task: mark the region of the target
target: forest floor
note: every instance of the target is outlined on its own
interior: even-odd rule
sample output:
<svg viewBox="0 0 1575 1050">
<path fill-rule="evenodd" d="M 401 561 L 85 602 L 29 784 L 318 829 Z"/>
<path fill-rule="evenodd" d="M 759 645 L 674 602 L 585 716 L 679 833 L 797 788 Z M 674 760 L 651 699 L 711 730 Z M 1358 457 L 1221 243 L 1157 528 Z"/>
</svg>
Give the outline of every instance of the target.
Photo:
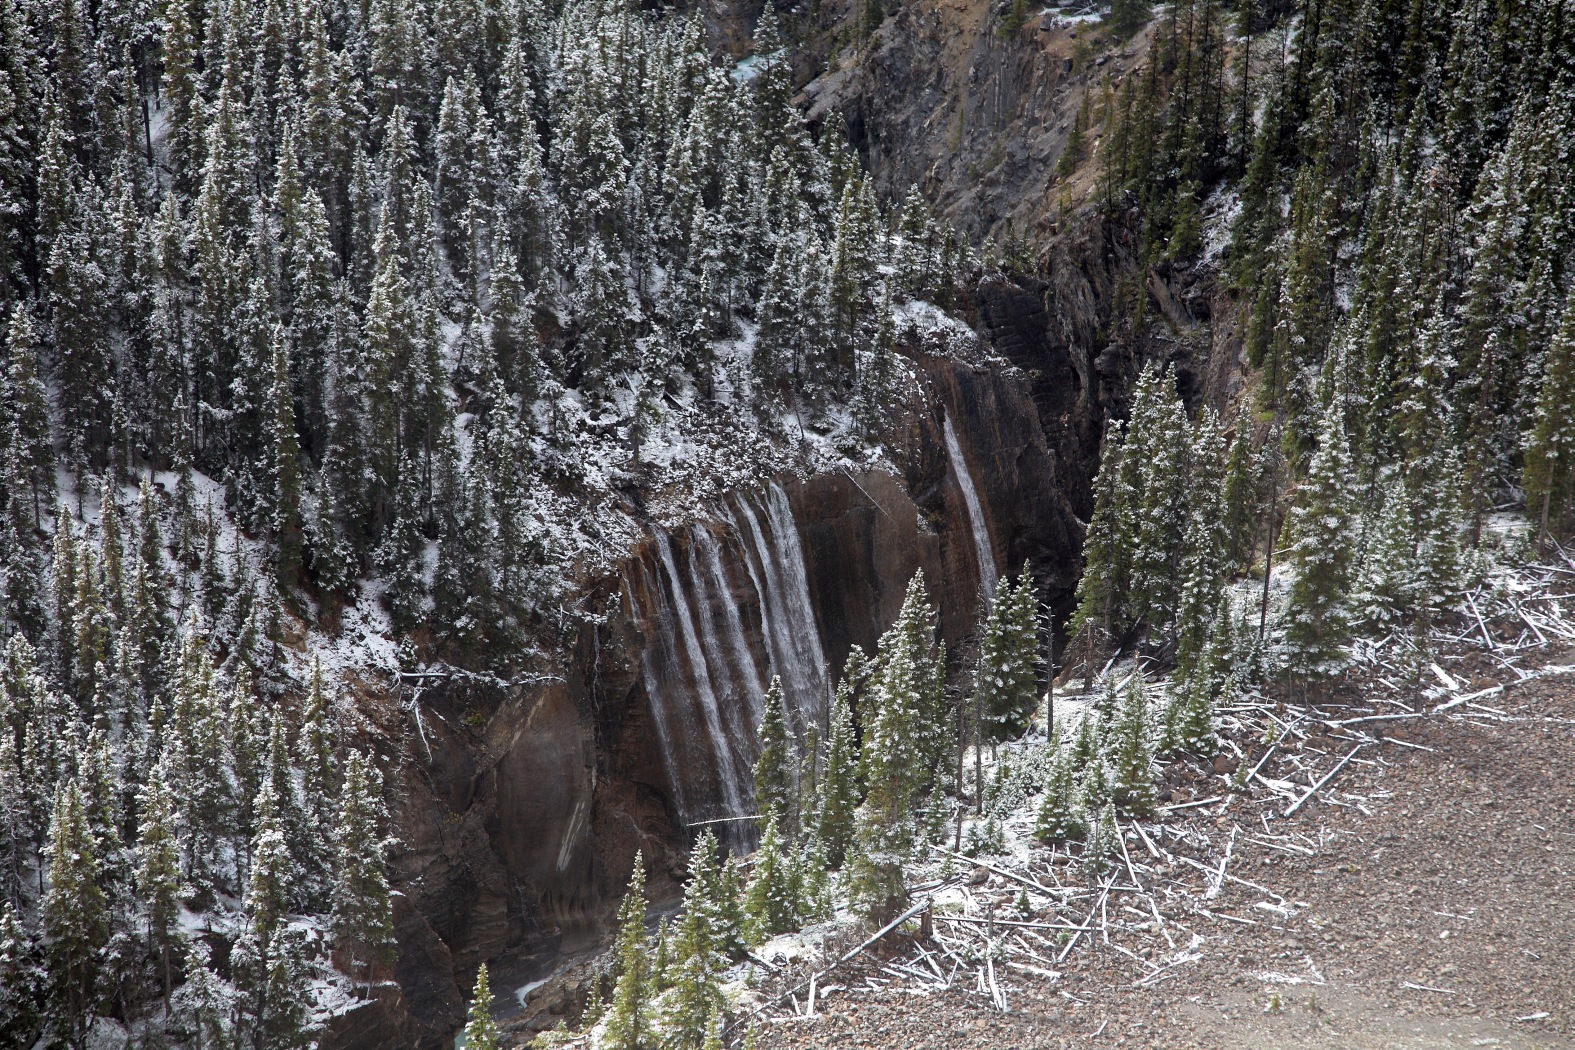
<svg viewBox="0 0 1575 1050">
<path fill-rule="evenodd" d="M 1100 926 L 1051 970 L 999 964 L 1000 998 L 979 981 L 903 982 L 891 967 L 923 942 L 888 946 L 880 959 L 867 953 L 842 970 L 813 1010 L 773 1017 L 757 1029 L 758 1047 L 992 1048 L 1129 1046 L 1175 1048 L 1354 1050 L 1490 1047 L 1518 1050 L 1575 1047 L 1575 672 L 1575 651 L 1548 647 L 1535 674 L 1475 703 L 1444 704 L 1452 710 L 1389 723 L 1338 776 L 1338 789 L 1317 793 L 1289 818 L 1277 795 L 1224 804 L 1191 819 L 1229 837 L 1228 876 L 1210 880 L 1206 904 L 1145 923 L 1108 923 L 1100 906 Z M 1158 898 L 1173 866 L 1166 836 L 1157 847 L 1128 836 L 1133 855 L 1149 861 L 1133 876 Z M 1284 744 L 1329 769 L 1349 748 L 1316 736 Z M 1224 778 L 1203 778 L 1196 795 L 1219 794 Z M 980 869 L 973 882 L 998 881 Z"/>
</svg>

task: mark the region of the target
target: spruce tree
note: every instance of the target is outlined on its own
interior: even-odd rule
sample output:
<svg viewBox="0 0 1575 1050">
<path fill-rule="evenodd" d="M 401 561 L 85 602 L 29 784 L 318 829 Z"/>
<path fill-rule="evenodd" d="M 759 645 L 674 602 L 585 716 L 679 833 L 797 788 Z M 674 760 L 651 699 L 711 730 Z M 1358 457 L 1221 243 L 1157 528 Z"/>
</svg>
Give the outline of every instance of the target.
<svg viewBox="0 0 1575 1050">
<path fill-rule="evenodd" d="M 796 918 L 801 909 L 798 890 L 794 876 L 794 861 L 775 820 L 767 822 L 759 847 L 752 857 L 753 868 L 744 902 L 744 908 L 750 942 L 758 944 L 796 928 Z"/>
<path fill-rule="evenodd" d="M 742 901 L 737 883 L 738 874 L 736 864 L 731 858 L 724 861 L 716 837 L 708 831 L 699 837 L 691 854 L 689 869 L 690 885 L 686 886 L 686 900 L 693 894 L 696 905 L 706 911 L 716 950 L 726 957 L 733 957 L 742 953 L 744 946 Z"/>
<path fill-rule="evenodd" d="M 0 681 L 0 900 L 13 904 L 21 899 L 25 866 L 32 851 L 34 835 L 30 825 L 30 812 L 23 779 L 22 763 L 10 722 L 15 713 L 5 692 L 5 685 Z"/>
<path fill-rule="evenodd" d="M 1008 577 L 1002 577 L 995 601 L 982 624 L 979 662 L 975 676 L 975 702 L 980 712 L 984 738 L 995 741 L 1018 738 L 1028 727 L 1039 701 L 1037 664 L 1039 643 L 1033 583 L 1025 571 L 1013 585 Z"/>
<path fill-rule="evenodd" d="M 938 784 L 933 787 L 924 809 L 919 841 L 925 844 L 939 844 L 946 841 L 951 824 L 951 818 L 954 812 L 951 802 Z"/>
<path fill-rule="evenodd" d="M 314 658 L 292 762 L 300 769 L 302 806 L 310 826 L 316 829 L 316 842 L 324 848 L 330 846 L 323 834 L 332 824 L 341 785 L 340 763 L 337 754 L 336 729 L 330 691 L 324 680 L 320 659 Z"/>
<path fill-rule="evenodd" d="M 1189 679 L 1196 672 L 1209 638 L 1217 609 L 1224 600 L 1222 579 L 1220 575 L 1220 548 L 1213 545 L 1218 536 L 1211 536 L 1207 526 L 1199 516 L 1194 516 L 1188 536 L 1189 545 L 1192 549 L 1186 561 L 1186 580 L 1182 589 L 1176 628 L 1175 674 L 1180 679 Z"/>
<path fill-rule="evenodd" d="M 284 923 L 297 878 L 279 819 L 264 797 L 257 832 L 251 846 L 253 861 L 244 903 L 247 926 L 232 955 L 233 978 L 240 996 L 240 1005 L 250 1043 L 257 1049 L 302 1047 L 307 1042 L 303 978 L 296 935 Z"/>
<path fill-rule="evenodd" d="M 1422 599 L 1417 551 L 1418 546 L 1411 504 L 1402 482 L 1394 478 L 1386 478 L 1378 483 L 1381 488 L 1381 500 L 1374 515 L 1365 522 L 1365 543 L 1362 553 L 1360 597 L 1365 606 L 1361 613 L 1374 626 L 1392 623 L 1414 612 Z"/>
<path fill-rule="evenodd" d="M 484 961 L 478 969 L 474 988 L 468 1010 L 468 1017 L 464 1031 L 467 1048 L 475 1050 L 497 1050 L 500 1045 L 500 1035 L 498 1027 L 492 1017 L 493 1001 L 487 965 Z"/>
<path fill-rule="evenodd" d="M 19 921 L 14 903 L 7 901 L 0 908 L 0 1039 L 8 1046 L 30 1046 L 37 1040 L 39 1019 L 42 1012 L 42 974 L 36 946 Z"/>
<path fill-rule="evenodd" d="M 387 842 L 383 828 L 386 818 L 383 807 L 381 777 L 364 753 L 351 751 L 347 765 L 341 805 L 335 829 L 336 857 L 332 897 L 332 927 L 336 944 L 350 958 L 352 971 L 361 970 L 369 984 L 375 979 L 377 968 L 391 960 L 394 946 L 392 911 L 384 858 Z"/>
<path fill-rule="evenodd" d="M 761 815 L 768 820 L 775 819 L 780 829 L 791 835 L 795 833 L 799 818 L 798 793 L 795 778 L 796 766 L 793 743 L 786 725 L 784 700 L 779 676 L 774 676 L 763 702 L 763 714 L 759 732 L 760 752 L 754 771 L 756 805 Z"/>
<path fill-rule="evenodd" d="M 166 1015 L 169 1011 L 169 998 L 172 987 L 172 964 L 182 939 L 177 924 L 180 917 L 179 855 L 174 830 L 174 805 L 160 764 L 156 764 L 150 771 L 139 798 L 138 863 L 136 878 L 137 892 L 145 911 L 148 940 L 157 957 Z"/>
<path fill-rule="evenodd" d="M 1246 571 L 1250 566 L 1255 549 L 1262 511 L 1261 483 L 1258 459 L 1251 446 L 1250 435 L 1244 431 L 1246 420 L 1241 418 L 1238 422 L 1238 430 L 1230 449 L 1222 498 L 1224 503 L 1223 521 L 1225 566 L 1227 573 L 1234 575 Z"/>
<path fill-rule="evenodd" d="M 1073 759 L 1069 750 L 1058 746 L 1045 785 L 1045 792 L 1037 814 L 1035 834 L 1041 841 L 1054 844 L 1080 838 L 1085 826 L 1085 818 L 1079 807 L 1079 798 Z"/>
<path fill-rule="evenodd" d="M 281 590 L 288 593 L 298 581 L 301 565 L 303 537 L 300 504 L 299 450 L 294 407 L 295 397 L 290 378 L 282 330 L 276 329 L 273 339 L 271 377 L 268 400 L 269 414 L 267 431 L 272 503 L 268 520 L 275 542 L 275 577 Z"/>
<path fill-rule="evenodd" d="M 198 630 L 194 610 L 186 628 L 177 665 L 169 730 L 164 739 L 166 771 L 177 808 L 183 859 L 185 884 L 195 904 L 204 905 L 226 887 L 221 834 L 233 811 L 232 782 L 226 768 L 224 710 L 216 682 L 216 673 Z"/>
<path fill-rule="evenodd" d="M 187 980 L 182 990 L 184 1028 L 191 1032 L 197 1045 L 206 1050 L 223 1050 L 233 1045 L 234 1037 L 230 1005 L 221 980 L 211 967 L 209 948 L 200 938 L 190 941 L 183 968 Z"/>
<path fill-rule="evenodd" d="M 1090 809 L 1087 829 L 1085 833 L 1082 860 L 1085 870 L 1099 878 L 1113 869 L 1120 850 L 1118 839 L 1120 832 L 1116 823 L 1116 812 L 1114 804 L 1108 802 L 1098 809 Z"/>
<path fill-rule="evenodd" d="M 1129 494 L 1132 571 L 1130 599 L 1121 619 L 1122 627 L 1140 623 L 1156 634 L 1168 633 L 1176 614 L 1186 549 L 1187 495 L 1191 443 L 1186 419 L 1171 376 L 1151 366 L 1140 377 L 1133 403 L 1132 418 L 1123 451 L 1119 483 Z"/>
<path fill-rule="evenodd" d="M 1166 711 L 1160 749 L 1166 751 L 1205 755 L 1213 753 L 1218 747 L 1216 711 L 1236 675 L 1237 645 L 1235 626 L 1229 601 L 1221 601 L 1206 649 L 1193 672 L 1188 677 L 1172 677 L 1169 706 Z"/>
<path fill-rule="evenodd" d="M 74 1048 L 84 1047 L 104 990 L 100 980 L 110 933 L 109 907 L 99 883 L 101 862 L 77 780 L 67 780 L 55 804 L 46 856 L 49 862 L 49 883 L 41 907 L 50 990 L 49 1025 L 56 1038 Z"/>
<path fill-rule="evenodd" d="M 852 722 L 851 699 L 854 688 L 853 677 L 846 668 L 837 688 L 833 701 L 823 783 L 821 791 L 816 836 L 825 848 L 828 864 L 835 869 L 842 867 L 853 838 L 854 814 L 860 800 L 858 776 L 858 750 Z M 859 651 L 855 646 L 848 657 L 847 667 L 852 667 Z"/>
<path fill-rule="evenodd" d="M 1114 779 L 1114 803 L 1122 816 L 1149 816 L 1156 801 L 1149 729 L 1148 704 L 1142 675 L 1134 674 L 1125 693 L 1119 716 L 1105 744 Z"/>
<path fill-rule="evenodd" d="M 671 976 L 674 964 L 672 923 L 664 917 L 660 922 L 655 940 L 654 948 L 648 952 L 649 962 L 649 996 L 656 997 L 671 987 Z"/>
<path fill-rule="evenodd" d="M 720 864 L 714 898 L 717 902 L 718 934 L 723 952 L 731 958 L 740 958 L 747 948 L 747 917 L 744 906 L 745 902 L 746 883 L 742 864 L 737 856 L 730 855 Z"/>
<path fill-rule="evenodd" d="M 714 858 L 701 854 L 697 859 L 686 891 L 682 916 L 679 920 L 673 947 L 674 959 L 670 977 L 671 989 L 666 1001 L 664 1044 L 674 1050 L 691 1050 L 702 1043 L 714 1017 L 720 1013 L 723 1004 L 720 975 L 727 962 L 720 949 L 716 919 L 715 880 L 705 868 L 714 865 Z M 773 834 L 768 826 L 767 837 Z"/>
<path fill-rule="evenodd" d="M 1113 427 L 1106 435 L 1099 471 L 1094 483 L 1095 505 L 1085 536 L 1082 554 L 1083 566 L 1077 589 L 1077 606 L 1068 630 L 1083 633 L 1088 644 L 1086 677 L 1092 679 L 1092 654 L 1108 641 L 1115 629 L 1118 611 L 1124 607 L 1128 584 L 1130 551 L 1128 494 L 1121 482 L 1121 466 L 1124 435 Z"/>
<path fill-rule="evenodd" d="M 54 449 L 51 438 L 47 396 L 38 365 L 39 347 L 30 318 L 24 306 L 19 304 L 13 310 L 7 335 L 8 358 L 4 389 L 8 403 L 4 415 L 9 431 L 0 435 L 0 445 L 8 446 L 14 462 L 6 467 L 8 483 L 18 487 L 11 497 L 19 502 L 24 491 L 31 506 L 33 528 L 41 525 L 43 504 L 54 488 Z"/>
<path fill-rule="evenodd" d="M 1347 599 L 1353 582 L 1352 523 L 1348 485 L 1350 481 L 1350 459 L 1342 414 L 1338 405 L 1332 405 L 1324 414 L 1317 451 L 1313 456 L 1306 479 L 1299 490 L 1290 525 L 1295 539 L 1289 554 L 1289 564 L 1294 573 L 1286 613 L 1286 639 L 1301 667 L 1311 673 L 1326 673 L 1336 668 L 1349 633 Z"/>
<path fill-rule="evenodd" d="M 637 852 L 627 891 L 618 914 L 618 933 L 613 952 L 615 986 L 612 1000 L 605 1018 L 602 1043 L 609 1050 L 645 1050 L 650 1032 L 650 962 L 645 949 L 645 874 L 642 856 Z"/>
<path fill-rule="evenodd" d="M 890 918 L 907 898 L 903 875 L 907 856 L 914 839 L 913 811 L 946 749 L 948 722 L 941 709 L 943 656 L 934 644 L 934 618 L 921 571 L 912 577 L 896 624 L 880 639 L 878 672 L 869 689 L 861 768 L 866 795 L 855 816 L 853 857 L 849 885 L 855 900 L 871 919 Z"/>
<path fill-rule="evenodd" d="M 1558 333 L 1548 347 L 1541 386 L 1526 439 L 1523 478 L 1528 510 L 1537 523 L 1539 539 L 1563 537 L 1564 525 L 1575 497 L 1575 414 L 1570 411 L 1575 402 L 1575 292 L 1566 301 Z"/>
<path fill-rule="evenodd" d="M 796 889 L 798 909 L 794 924 L 800 928 L 832 919 L 835 914 L 831 874 L 824 846 L 817 837 L 811 837 L 797 853 L 791 880 Z"/>
</svg>

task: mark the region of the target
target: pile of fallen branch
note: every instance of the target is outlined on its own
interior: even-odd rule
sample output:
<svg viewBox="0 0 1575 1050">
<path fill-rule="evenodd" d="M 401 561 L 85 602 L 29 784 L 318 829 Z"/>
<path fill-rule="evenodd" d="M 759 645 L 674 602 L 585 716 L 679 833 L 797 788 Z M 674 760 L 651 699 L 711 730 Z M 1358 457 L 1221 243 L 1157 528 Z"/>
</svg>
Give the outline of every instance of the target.
<svg viewBox="0 0 1575 1050">
<path fill-rule="evenodd" d="M 1341 775 L 1353 766 L 1382 767 L 1386 747 L 1434 749 L 1396 734 L 1433 718 L 1483 725 L 1522 717 L 1487 703 L 1509 684 L 1574 670 L 1547 661 L 1575 641 L 1575 621 L 1569 616 L 1575 564 L 1560 552 L 1563 562 L 1500 571 L 1462 596 L 1458 614 L 1441 620 L 1424 633 L 1410 631 L 1358 646 L 1344 699 L 1303 704 L 1259 694 L 1246 695 L 1221 712 L 1223 745 L 1236 759 L 1236 773 L 1204 780 L 1194 795 L 1159 809 L 1153 819 L 1121 823 L 1119 863 L 1104 877 L 1092 877 L 1072 849 L 1035 844 L 1011 857 L 971 858 L 938 846 L 907 912 L 839 958 L 773 994 L 734 1026 L 765 1017 L 812 1017 L 825 1001 L 889 993 L 894 987 L 919 995 L 958 989 L 1006 1012 L 1031 982 L 1036 994 L 1062 979 L 1070 957 L 1081 948 L 1109 952 L 1127 959 L 1134 987 L 1161 983 L 1202 958 L 1213 932 L 1227 925 L 1264 925 L 1278 930 L 1308 905 L 1235 873 L 1257 854 L 1316 858 L 1338 833 L 1293 818 L 1316 805 L 1353 808 L 1364 813 L 1388 792 L 1346 790 Z M 1308 958 L 1305 973 L 1258 975 L 1267 982 L 1322 984 L 1323 978 Z M 895 952 L 881 943 L 905 924 L 919 929 Z M 1235 908 L 1220 904 L 1227 885 Z"/>
</svg>

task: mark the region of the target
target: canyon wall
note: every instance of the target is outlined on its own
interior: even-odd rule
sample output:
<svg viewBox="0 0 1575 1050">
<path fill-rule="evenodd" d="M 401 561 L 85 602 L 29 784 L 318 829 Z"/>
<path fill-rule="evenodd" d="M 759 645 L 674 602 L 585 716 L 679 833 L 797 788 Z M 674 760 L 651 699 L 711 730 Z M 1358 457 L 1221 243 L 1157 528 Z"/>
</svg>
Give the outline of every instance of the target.
<svg viewBox="0 0 1575 1050">
<path fill-rule="evenodd" d="M 403 681 L 384 723 L 399 791 L 393 818 L 403 841 L 393 861 L 400 960 L 380 996 L 335 1022 L 324 1047 L 445 1046 L 459 1026 L 475 967 L 488 960 L 500 999 L 603 943 L 637 850 L 644 856 L 653 901 L 676 902 L 689 841 L 704 826 L 737 849 L 753 842 L 751 770 L 764 685 L 780 676 L 790 722 L 800 734 L 823 721 L 832 680 L 853 644 L 870 651 L 895 617 L 912 573 L 924 570 L 948 648 L 964 657 L 981 608 L 981 568 L 1016 573 L 1027 563 L 1057 624 L 1071 612 L 1081 540 L 1107 420 L 1126 416 L 1127 389 L 1143 360 L 1168 361 L 1189 404 L 1220 398 L 1208 364 L 1240 352 L 1234 325 L 1211 325 L 1210 286 L 1185 273 L 1137 269 L 1137 221 L 1088 213 L 1051 223 L 1047 176 L 1084 88 L 1131 66 L 1129 51 L 1099 61 L 1076 46 L 1079 27 L 1037 20 L 1009 41 L 998 34 L 999 11 L 964 0 L 947 5 L 910 4 L 895 11 L 857 64 L 828 72 L 805 95 L 814 117 L 842 112 L 882 187 L 894 193 L 917 181 L 942 212 L 976 235 L 998 229 L 1008 216 L 1045 248 L 1030 275 L 986 274 L 967 307 L 990 360 L 976 365 L 908 346 L 923 395 L 883 439 L 895 469 L 767 478 L 664 528 L 645 521 L 645 539 L 615 574 L 587 582 L 545 648 L 554 655 L 537 676 L 510 682 L 463 674 Z M 1137 296 L 1146 296 L 1155 319 L 1135 338 L 1121 319 Z"/>
<path fill-rule="evenodd" d="M 976 625 L 986 573 L 1031 568 L 1046 602 L 1063 613 L 1071 599 L 1082 529 L 1067 493 L 1088 463 L 1066 464 L 1052 445 L 1028 374 L 1000 363 L 974 367 L 947 356 L 916 356 L 923 398 L 887 440 L 897 469 L 774 478 L 696 511 L 693 521 L 649 533 L 616 575 L 594 581 L 580 598 L 585 612 L 563 637 L 554 666 L 528 681 L 502 682 L 482 676 L 413 677 L 402 683 L 402 704 L 390 704 L 386 736 L 404 741 L 389 763 L 400 770 L 394 819 L 402 842 L 393 858 L 399 952 L 393 985 L 334 1023 L 326 1047 L 444 1046 L 459 1027 L 474 968 L 488 959 L 500 1001 L 551 966 L 600 945 L 638 849 L 644 854 L 654 900 L 676 900 L 688 845 L 702 820 L 736 849 L 751 846 L 753 809 L 751 771 L 763 687 L 778 675 L 794 730 L 824 725 L 833 676 L 855 643 L 868 651 L 895 618 L 911 576 L 923 569 L 948 647 L 962 653 Z"/>
<path fill-rule="evenodd" d="M 1033 14 L 1017 29 L 1010 28 L 1010 4 L 1001 0 L 913 0 L 889 6 L 883 23 L 862 47 L 840 45 L 846 36 L 811 34 L 806 60 L 816 77 L 805 86 L 804 101 L 812 123 L 838 112 L 884 198 L 900 200 L 912 186 L 974 243 L 1011 232 L 1041 246 L 1052 234 L 1065 204 L 1080 204 L 1092 195 L 1095 171 L 1084 162 L 1098 150 L 1099 119 L 1122 78 L 1134 68 L 1147 43 L 1145 36 L 1119 42 L 1096 20 L 1033 5 Z M 1060 163 L 1080 112 L 1088 124 L 1080 153 L 1064 169 Z M 836 26 L 857 25 L 863 3 L 843 5 Z M 832 40 L 817 54 L 814 42 Z"/>
</svg>

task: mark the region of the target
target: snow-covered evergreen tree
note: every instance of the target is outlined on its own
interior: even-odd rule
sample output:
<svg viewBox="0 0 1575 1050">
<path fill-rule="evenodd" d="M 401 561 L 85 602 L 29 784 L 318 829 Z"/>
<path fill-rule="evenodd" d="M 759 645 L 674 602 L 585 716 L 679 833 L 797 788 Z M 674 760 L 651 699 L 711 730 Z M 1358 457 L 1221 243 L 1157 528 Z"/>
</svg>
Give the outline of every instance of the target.
<svg viewBox="0 0 1575 1050">
<path fill-rule="evenodd" d="M 914 841 L 914 813 L 922 792 L 945 749 L 945 727 L 939 687 L 944 656 L 935 648 L 933 616 L 922 574 L 917 572 L 910 582 L 898 620 L 880 641 L 877 672 L 869 688 L 861 772 L 866 794 L 855 815 L 850 880 L 852 895 L 873 917 L 893 911 L 906 896 L 903 875 L 906 857 Z"/>
<path fill-rule="evenodd" d="M 627 891 L 618 914 L 618 935 L 613 951 L 614 992 L 604 1020 L 600 1044 L 606 1050 L 640 1050 L 647 1045 L 651 1029 L 650 1002 L 650 963 L 645 950 L 645 875 L 642 855 L 636 853 Z"/>
<path fill-rule="evenodd" d="M 498 1027 L 492 1016 L 493 999 L 487 965 L 484 961 L 478 969 L 474 988 L 469 1004 L 467 1021 L 464 1031 L 467 1048 L 478 1050 L 497 1050 L 500 1045 L 500 1035 Z"/>
<path fill-rule="evenodd" d="M 1089 809 L 1082 854 L 1083 867 L 1096 877 L 1103 876 L 1113 868 L 1119 855 L 1120 846 L 1117 837 L 1121 834 L 1116 823 L 1116 809 L 1113 803 L 1107 802 L 1102 807 Z"/>
<path fill-rule="evenodd" d="M 1558 333 L 1547 349 L 1542 382 L 1526 439 L 1523 479 L 1529 512 L 1535 517 L 1539 534 L 1556 538 L 1563 535 L 1563 526 L 1575 496 L 1575 424 L 1568 406 L 1575 404 L 1575 294 L 1565 302 Z"/>
<path fill-rule="evenodd" d="M 1122 816 L 1148 816 L 1156 802 L 1150 733 L 1149 707 L 1143 676 L 1134 674 L 1129 682 L 1122 701 L 1119 716 L 1112 725 L 1110 733 L 1102 740 L 1113 775 L 1113 802 Z"/>
<path fill-rule="evenodd" d="M 389 961 L 393 951 L 393 929 L 392 912 L 385 862 L 387 844 L 381 775 L 362 752 L 352 750 L 348 759 L 338 819 L 335 827 L 336 855 L 332 896 L 332 923 L 336 943 L 351 961 L 352 970 L 370 982 L 376 978 L 377 967 Z"/>
<path fill-rule="evenodd" d="M 665 997 L 663 1044 L 676 1050 L 689 1050 L 700 1045 L 723 1006 L 721 975 L 727 964 L 718 929 L 718 902 L 714 898 L 716 880 L 709 868 L 714 867 L 715 857 L 708 851 L 696 854 L 673 946 L 674 962 L 667 977 L 672 987 Z M 773 834 L 768 825 L 767 838 Z"/>
<path fill-rule="evenodd" d="M 787 728 L 785 707 L 780 678 L 774 676 L 763 700 L 763 715 L 759 731 L 760 751 L 754 771 L 756 805 L 761 815 L 769 821 L 774 819 L 786 834 L 792 835 L 797 827 L 799 814 L 796 758 L 794 744 Z"/>
<path fill-rule="evenodd" d="M 833 700 L 816 832 L 831 867 L 841 868 L 853 839 L 854 815 L 860 800 L 858 773 L 859 753 L 852 720 L 852 697 L 856 688 L 858 664 L 863 655 L 856 646 L 851 650 Z"/>
<path fill-rule="evenodd" d="M 1031 579 L 1025 571 L 1014 584 L 1004 576 L 997 590 L 997 596 L 981 627 L 980 655 L 975 675 L 975 701 L 980 711 L 985 739 L 1000 740 L 1015 738 L 1026 730 L 1039 702 L 1038 681 L 1039 645 L 1036 598 Z"/>
<path fill-rule="evenodd" d="M 56 1039 L 69 1046 L 83 1047 L 103 990 L 100 979 L 110 932 L 109 906 L 99 882 L 101 859 L 84 807 L 83 794 L 77 780 L 69 779 L 58 796 L 50 826 L 47 856 L 49 863 L 48 887 L 41 905 L 45 953 L 49 978 L 48 1027 Z"/>
<path fill-rule="evenodd" d="M 1045 791 L 1037 814 L 1035 835 L 1043 841 L 1054 844 L 1080 838 L 1086 822 L 1081 810 L 1074 760 L 1069 749 L 1063 746 L 1057 748 L 1045 785 Z"/>
<path fill-rule="evenodd" d="M 750 941 L 758 944 L 774 936 L 797 928 L 797 920 L 802 909 L 796 875 L 795 850 L 785 843 L 776 820 L 768 821 L 763 833 L 760 846 L 752 856 L 752 869 L 744 903 L 744 909 Z"/>
<path fill-rule="evenodd" d="M 174 804 L 160 766 L 154 765 L 139 797 L 138 861 L 136 884 L 145 909 L 147 938 L 158 959 L 159 977 L 167 1006 L 173 986 L 173 964 L 181 943 L 181 935 L 177 925 L 180 915 L 179 853 L 174 830 Z"/>
<path fill-rule="evenodd" d="M 1286 639 L 1301 667 L 1312 673 L 1325 673 L 1337 667 L 1350 630 L 1348 599 L 1353 581 L 1354 558 L 1351 546 L 1350 459 L 1344 421 L 1337 405 L 1325 412 L 1317 446 L 1290 521 L 1294 541 L 1289 556 L 1293 577 L 1286 614 Z"/>
<path fill-rule="evenodd" d="M 37 959 L 36 946 L 18 919 L 15 905 L 7 900 L 0 912 L 0 1034 L 14 1045 L 23 1045 L 27 1039 L 35 1037 L 40 1013 L 40 990 L 43 974 Z"/>
</svg>

